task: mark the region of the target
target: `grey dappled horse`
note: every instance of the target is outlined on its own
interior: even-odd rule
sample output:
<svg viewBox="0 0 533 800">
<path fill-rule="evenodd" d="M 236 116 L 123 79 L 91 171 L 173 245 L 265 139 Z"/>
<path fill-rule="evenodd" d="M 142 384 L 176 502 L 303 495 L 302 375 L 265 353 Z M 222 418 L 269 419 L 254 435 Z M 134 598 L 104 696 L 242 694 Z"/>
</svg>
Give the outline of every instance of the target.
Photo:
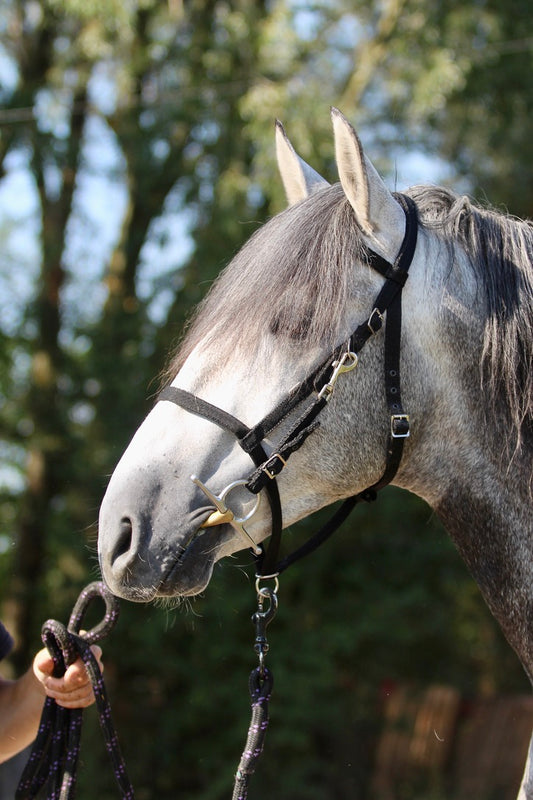
<svg viewBox="0 0 533 800">
<path fill-rule="evenodd" d="M 444 523 L 528 675 L 533 678 L 533 543 L 531 513 L 533 434 L 533 231 L 528 223 L 477 206 L 445 189 L 427 186 L 406 191 L 418 210 L 418 239 L 402 294 L 401 390 L 409 431 L 402 434 L 403 453 L 393 482 L 425 499 Z M 277 130 L 278 161 L 290 206 L 256 232 L 215 283 L 169 368 L 167 383 L 253 426 L 318 369 L 371 313 L 385 278 L 371 266 L 370 252 L 393 265 L 404 240 L 407 213 L 397 198 L 391 194 L 363 152 L 357 133 L 336 109 L 332 115 L 340 184 L 330 185 L 297 156 L 279 124 Z M 271 533 L 271 497 L 261 503 L 242 486 L 254 465 L 231 431 L 180 405 L 161 398 L 140 427 L 113 474 L 100 510 L 99 551 L 103 576 L 114 593 L 133 601 L 149 601 L 157 597 L 193 595 L 205 589 L 217 560 L 250 545 L 254 548 Z M 319 422 L 277 477 L 285 527 L 326 505 L 376 484 L 386 467 L 390 414 L 383 388 L 384 333 L 379 324 L 347 374 L 339 374 L 334 393 L 320 413 Z M 272 458 L 301 410 L 297 405 L 270 431 L 261 445 Z M 519 798 L 533 800 L 533 775 L 529 758 Z"/>
</svg>

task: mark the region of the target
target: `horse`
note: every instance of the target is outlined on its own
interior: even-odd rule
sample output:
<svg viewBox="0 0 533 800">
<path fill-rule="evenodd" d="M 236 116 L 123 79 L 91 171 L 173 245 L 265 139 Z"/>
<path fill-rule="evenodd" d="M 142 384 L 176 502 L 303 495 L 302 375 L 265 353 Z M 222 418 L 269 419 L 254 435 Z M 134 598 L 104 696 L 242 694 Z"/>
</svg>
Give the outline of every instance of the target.
<svg viewBox="0 0 533 800">
<path fill-rule="evenodd" d="M 423 498 L 442 521 L 529 677 L 533 679 L 533 527 L 531 522 L 533 429 L 533 230 L 531 224 L 438 186 L 414 186 L 401 194 L 391 193 L 364 151 L 356 131 L 339 110 L 331 110 L 339 182 L 331 185 L 297 154 L 280 123 L 276 124 L 277 159 L 289 205 L 255 232 L 212 285 L 164 373 L 163 391 L 120 459 L 102 501 L 99 522 L 99 558 L 104 579 L 114 594 L 135 602 L 198 594 L 208 585 L 215 561 L 248 547 L 262 558 L 268 536 L 323 507 L 393 483 Z M 532 744 L 518 798 L 533 800 Z M 271 562 L 259 575 L 278 574 Z"/>
</svg>

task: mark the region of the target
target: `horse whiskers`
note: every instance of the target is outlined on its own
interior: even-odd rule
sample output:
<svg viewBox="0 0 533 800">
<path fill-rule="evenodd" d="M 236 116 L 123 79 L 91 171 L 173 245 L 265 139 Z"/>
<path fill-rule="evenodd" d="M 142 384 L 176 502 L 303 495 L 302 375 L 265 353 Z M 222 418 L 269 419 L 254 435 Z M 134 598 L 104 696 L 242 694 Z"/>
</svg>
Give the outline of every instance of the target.
<svg viewBox="0 0 533 800">
<path fill-rule="evenodd" d="M 213 544 L 210 548 L 206 549 L 202 552 L 202 555 L 210 555 L 217 552 L 217 550 L 219 546 L 218 544 Z"/>
<path fill-rule="evenodd" d="M 203 615 L 194 609 L 193 601 L 204 596 L 200 594 L 193 597 L 177 595 L 173 596 L 158 596 L 153 599 L 152 603 L 155 607 L 160 608 L 168 612 L 178 610 L 183 613 L 192 615 L 200 619 Z"/>
<path fill-rule="evenodd" d="M 250 576 L 246 569 L 243 565 L 235 564 L 231 566 L 238 571 L 243 575 L 244 575 L 248 582 L 251 582 Z"/>
</svg>

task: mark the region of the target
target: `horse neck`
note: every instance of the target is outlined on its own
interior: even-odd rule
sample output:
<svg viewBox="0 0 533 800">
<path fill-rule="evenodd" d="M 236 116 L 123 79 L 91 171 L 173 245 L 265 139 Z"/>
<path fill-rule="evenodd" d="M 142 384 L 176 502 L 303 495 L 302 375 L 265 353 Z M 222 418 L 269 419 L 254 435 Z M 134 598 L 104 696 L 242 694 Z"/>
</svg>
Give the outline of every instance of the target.
<svg viewBox="0 0 533 800">
<path fill-rule="evenodd" d="M 478 435 L 474 436 L 463 430 L 456 439 L 451 434 L 433 442 L 433 460 L 426 456 L 426 465 L 432 478 L 422 475 L 421 461 L 418 461 L 418 480 L 412 475 L 408 488 L 425 497 L 440 518 L 479 587 L 490 609 L 533 681 L 533 525 L 531 511 L 531 465 L 533 457 L 531 442 L 525 442 L 521 453 L 509 453 L 498 436 L 490 437 L 492 429 L 478 426 Z"/>
<path fill-rule="evenodd" d="M 464 474 L 449 486 L 434 509 L 455 543 L 493 614 L 499 622 L 508 640 L 517 653 L 532 680 L 533 678 L 533 529 L 531 515 L 531 500 L 512 465 L 508 474 L 498 475 L 481 467 L 469 479 Z"/>
<path fill-rule="evenodd" d="M 525 430 L 521 450 L 515 448 L 516 439 L 504 412 L 495 417 L 487 409 L 488 402 L 481 383 L 474 356 L 469 364 L 464 354 L 456 350 L 449 362 L 431 374 L 427 369 L 424 385 L 430 401 L 418 403 L 417 432 L 413 434 L 408 453 L 399 475 L 399 484 L 427 500 L 442 521 L 477 583 L 487 603 L 533 680 L 533 527 L 531 511 L 532 493 L 533 432 Z M 414 395 L 413 408 L 417 409 L 417 399 Z"/>
</svg>

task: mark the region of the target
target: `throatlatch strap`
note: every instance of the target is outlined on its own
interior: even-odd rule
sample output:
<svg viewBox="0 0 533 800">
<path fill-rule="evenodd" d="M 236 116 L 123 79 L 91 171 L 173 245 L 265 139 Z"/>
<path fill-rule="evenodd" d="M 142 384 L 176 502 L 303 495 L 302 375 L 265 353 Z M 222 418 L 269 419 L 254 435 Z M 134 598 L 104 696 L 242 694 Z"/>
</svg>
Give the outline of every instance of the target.
<svg viewBox="0 0 533 800">
<path fill-rule="evenodd" d="M 384 352 L 384 375 L 386 400 L 390 416 L 390 427 L 388 433 L 385 470 L 380 479 L 366 491 L 376 492 L 392 481 L 399 467 L 403 453 L 404 443 L 410 432 L 408 415 L 404 413 L 401 397 L 400 362 L 402 310 L 401 301 L 401 289 L 405 283 L 416 247 L 418 230 L 418 214 L 416 205 L 410 197 L 402 194 L 395 194 L 397 201 L 401 204 L 405 214 L 406 225 L 404 238 L 397 257 L 389 272 L 396 277 L 387 278 L 394 283 L 386 283 L 378 297 L 377 305 L 381 296 L 388 287 L 398 287 L 392 295 L 387 311 Z"/>
</svg>

